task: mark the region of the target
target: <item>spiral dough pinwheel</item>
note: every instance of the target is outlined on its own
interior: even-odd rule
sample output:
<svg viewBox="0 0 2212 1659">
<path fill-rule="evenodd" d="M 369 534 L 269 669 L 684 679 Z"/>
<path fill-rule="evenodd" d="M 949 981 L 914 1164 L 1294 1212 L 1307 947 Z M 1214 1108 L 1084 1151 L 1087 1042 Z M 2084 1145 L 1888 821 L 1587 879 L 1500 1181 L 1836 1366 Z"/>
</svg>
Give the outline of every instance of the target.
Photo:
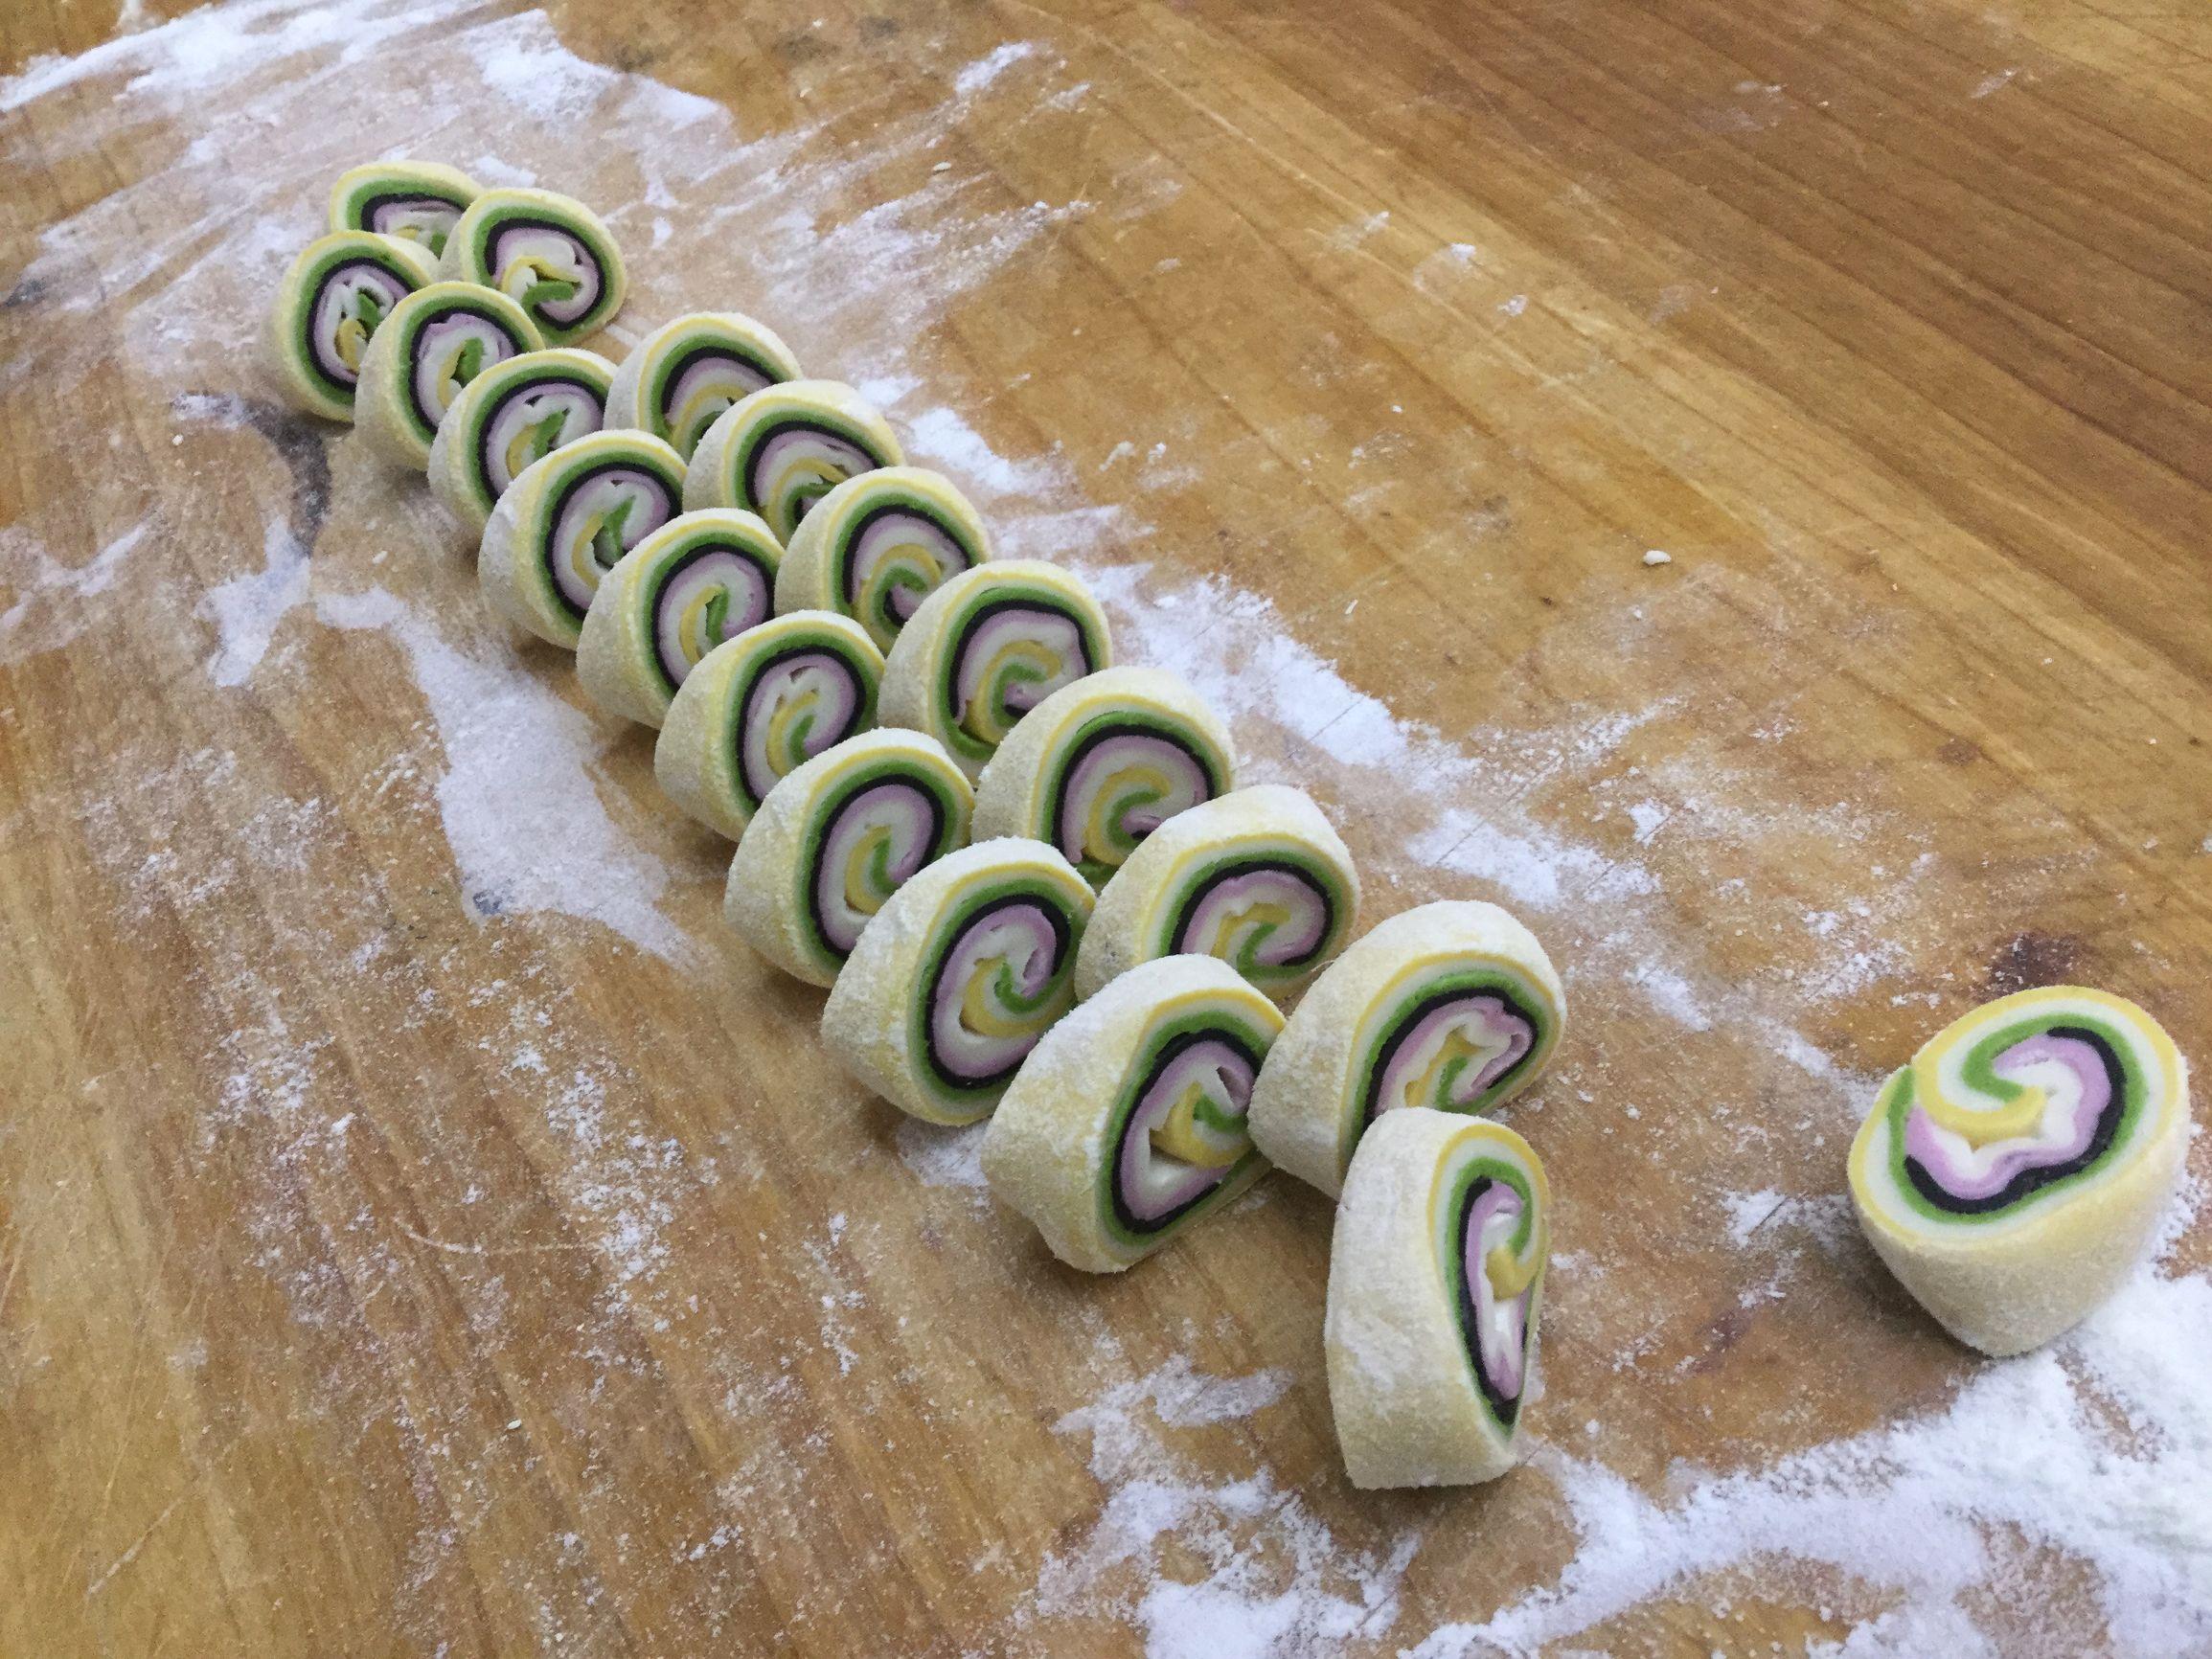
<svg viewBox="0 0 2212 1659">
<path fill-rule="evenodd" d="M 1343 841 L 1308 796 L 1285 785 L 1263 785 L 1232 792 L 1171 818 L 1139 846 L 1104 888 L 1077 966 L 1078 995 L 1088 997 L 1135 965 L 1163 955 L 1202 954 L 1221 958 L 1263 991 L 1284 998 L 1334 957 L 1351 932 L 1358 903 L 1358 879 Z"/>
<path fill-rule="evenodd" d="M 432 492 L 464 526 L 478 535 L 506 489 L 527 467 L 562 445 L 603 429 L 606 394 L 614 370 L 606 359 L 579 348 L 559 348 L 526 352 L 488 366 L 465 386 L 440 421 L 426 462 Z"/>
<path fill-rule="evenodd" d="M 433 260 L 440 257 L 459 217 L 481 192 L 473 180 L 456 169 L 440 164 L 387 160 L 356 167 L 340 175 L 328 205 L 331 231 L 363 231 L 407 241 L 422 248 Z"/>
<path fill-rule="evenodd" d="M 883 658 L 862 629 L 849 619 L 819 611 L 797 611 L 764 623 L 716 647 L 692 670 L 670 704 L 655 753 L 655 776 L 664 790 L 686 814 L 736 841 L 775 784 L 804 762 L 875 723 Z"/>
<path fill-rule="evenodd" d="M 2120 997 L 2083 988 L 2054 987 L 2018 992 L 1976 1009 L 1934 1036 L 1882 1088 L 1850 1152 L 1849 1184 L 1860 1225 L 1879 1255 L 1908 1290 L 1958 1339 L 1994 1356 L 2020 1352 L 2064 1332 L 2098 1307 L 2137 1261 L 2178 1182 L 2190 1130 L 2186 1062 L 2148 1012 Z"/>
<path fill-rule="evenodd" d="M 440 423 L 467 384 L 491 365 L 543 348 L 543 341 L 522 307 L 501 293 L 471 284 L 440 280 L 401 299 L 372 336 L 362 355 L 354 413 L 356 425 L 375 451 L 396 465 L 425 469 Z"/>
<path fill-rule="evenodd" d="M 734 931 L 770 962 L 806 982 L 828 987 L 835 980 L 864 928 L 901 887 L 928 865 L 968 843 L 972 799 L 968 781 L 931 739 L 906 730 L 887 728 L 857 734 L 800 765 L 772 788 L 746 829 L 730 867 L 723 912 Z"/>
<path fill-rule="evenodd" d="M 828 608 L 856 618 L 887 652 L 919 606 L 943 581 L 990 558 L 989 540 L 981 519 L 968 500 L 943 475 L 914 466 L 890 466 L 859 474 L 835 487 L 815 505 L 794 534 L 778 582 L 777 608 Z"/>
<path fill-rule="evenodd" d="M 1089 886 L 1048 845 L 1000 838 L 952 852 L 905 882 L 863 930 L 824 1008 L 822 1030 L 831 1053 L 856 1080 L 916 1117 L 947 1125 L 974 1122 L 989 1114 L 1038 1040 L 1072 1003 L 1071 964 L 1093 901 Z"/>
<path fill-rule="evenodd" d="M 501 188 L 481 192 L 453 226 L 443 254 L 442 276 L 492 288 L 511 298 L 530 315 L 548 345 L 570 345 L 602 328 L 620 309 L 627 288 L 625 266 L 618 247 L 604 224 L 582 202 L 540 190 Z"/>
<path fill-rule="evenodd" d="M 673 698 L 693 670 L 713 648 L 767 620 L 781 548 L 757 515 L 733 510 L 710 510 L 679 515 L 647 535 L 608 572 L 592 600 L 579 640 L 578 672 L 587 695 L 604 712 L 661 727 Z"/>
<path fill-rule="evenodd" d="M 486 602 L 496 612 L 536 636 L 570 649 L 577 648 L 583 620 L 604 579 L 640 540 L 677 515 L 682 463 L 664 443 L 639 431 L 602 431 L 564 446 L 530 466 L 505 493 L 487 523 L 479 545 L 478 578 Z"/>
<path fill-rule="evenodd" d="M 793 353 L 775 332 L 742 314 L 701 312 L 677 317 L 648 335 L 622 362 L 609 398 L 609 424 L 648 430 L 665 439 L 688 461 L 712 423 L 736 403 L 767 386 L 799 378 L 801 370 Z"/>
<path fill-rule="evenodd" d="M 1513 1467 L 1537 1339 L 1549 1232 L 1549 1194 L 1542 1167 L 1523 1139 L 1498 1124 L 1417 1108 L 1389 1114 L 1361 1142 L 1336 1213 L 1326 1303 L 1325 1342 L 1331 1403 L 1348 1475 L 1361 1489 L 1463 1484 L 1493 1479 Z"/>
<path fill-rule="evenodd" d="M 756 392 L 729 408 L 709 427 L 691 457 L 685 490 L 686 508 L 735 507 L 759 513 L 786 545 L 813 506 L 844 480 L 872 469 L 900 465 L 904 459 L 897 439 L 885 420 L 852 388 L 836 381 L 792 380 Z"/>
<path fill-rule="evenodd" d="M 1437 901 L 1392 917 L 1349 947 L 1315 983 L 1291 1017 L 1253 1097 L 1254 1138 L 1271 1161 L 1324 1192 L 1336 1194 L 1360 1139 L 1383 1114 L 1409 1106 L 1472 1115 L 1490 1112 L 1534 1082 L 1551 1061 L 1564 1022 L 1564 990 L 1543 948 L 1526 927 L 1500 907 L 1480 901 Z"/>
<path fill-rule="evenodd" d="M 1053 693 L 1111 664 L 1110 637 L 1103 609 L 1079 579 L 1052 564 L 1032 560 L 993 560 L 947 580 L 918 608 L 887 656 L 884 721 L 928 732 L 974 779 L 1023 716 Z"/>
<path fill-rule="evenodd" d="M 1158 670 L 1127 666 L 1105 669 L 1055 692 L 1022 718 L 985 767 L 977 785 L 978 835 L 1025 834 L 1052 842 L 1095 885 L 1103 885 L 1145 838 L 1172 817 L 1234 788 L 1235 764 L 1230 733 L 1210 708 L 1176 676 Z"/>
<path fill-rule="evenodd" d="M 348 231 L 321 237 L 302 252 L 285 274 L 271 312 L 268 336 L 270 355 L 292 402 L 310 413 L 340 421 L 354 419 L 359 377 L 371 340 L 404 299 L 435 281 L 435 264 L 420 248 L 363 232 Z"/>
<path fill-rule="evenodd" d="M 1082 1270 L 1109 1273 L 1127 1268 L 1252 1185 L 1267 1169 L 1246 1131 L 1245 1111 L 1255 1077 L 1283 1021 L 1272 1003 L 1218 959 L 1188 956 L 1158 959 L 1131 970 L 1046 1032 L 1001 1100 L 985 1135 L 983 1164 L 994 1194 L 1036 1224 L 1055 1256 Z"/>
</svg>

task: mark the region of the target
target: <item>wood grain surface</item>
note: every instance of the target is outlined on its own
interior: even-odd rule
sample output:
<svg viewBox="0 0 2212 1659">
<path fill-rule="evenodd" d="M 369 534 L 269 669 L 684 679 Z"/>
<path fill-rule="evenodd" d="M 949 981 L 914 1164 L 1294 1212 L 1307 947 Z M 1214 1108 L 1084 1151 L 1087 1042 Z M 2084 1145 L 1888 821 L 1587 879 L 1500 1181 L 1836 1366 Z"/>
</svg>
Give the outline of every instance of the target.
<svg viewBox="0 0 2212 1659">
<path fill-rule="evenodd" d="M 1882 1480 L 1836 1449 L 1962 1411 L 1992 1372 L 1923 1318 L 1859 1243 L 1841 1200 L 1845 1146 L 1876 1079 L 1992 991 L 2065 978 L 2137 997 L 2202 1059 L 2212 1041 L 2212 24 L 2188 7 L 2118 12 L 2069 0 L 1375 0 L 563 5 L 240 0 L 217 11 L 29 0 L 0 30 L 0 1653 L 25 1655 L 1400 1652 L 1806 1653 L 1853 1631 L 1968 1630 L 1999 1653 L 2118 1653 L 2111 1558 L 2008 1511 L 1999 1474 L 1954 1470 L 1957 1527 L 1903 1562 Z M 503 637 L 479 606 L 468 550 L 416 480 L 280 405 L 254 349 L 264 301 L 342 166 L 400 149 L 576 193 L 608 213 L 637 278 L 610 352 L 679 309 L 739 307 L 883 403 L 914 451 L 974 492 L 1005 548 L 1065 559 L 1108 599 L 1124 656 L 1185 670 L 1228 713 L 1255 777 L 1302 783 L 1335 815 L 1366 872 L 1370 920 L 1440 895 L 1510 903 L 1566 970 L 1573 1012 L 1556 1074 L 1507 1115 L 1545 1158 L 1560 1203 L 1530 1466 L 1483 1490 L 1357 1494 L 1337 1464 L 1320 1355 L 1330 1206 L 1281 1177 L 1134 1273 L 1100 1283 L 1062 1270 L 978 1185 L 972 1138 L 922 1132 L 838 1078 L 812 1036 L 821 999 L 753 961 L 718 920 L 727 850 L 656 797 L 648 734 L 592 714 L 560 652 Z M 2094 1352 L 2065 1347 L 2015 1372 L 2093 1403 Z M 1792 1467 L 1860 1480 L 1789 1524 Z M 2212 1226 L 2169 1243 L 2166 1282 L 2212 1269 Z M 2177 1520 L 2176 1581 L 2212 1595 Z"/>
</svg>

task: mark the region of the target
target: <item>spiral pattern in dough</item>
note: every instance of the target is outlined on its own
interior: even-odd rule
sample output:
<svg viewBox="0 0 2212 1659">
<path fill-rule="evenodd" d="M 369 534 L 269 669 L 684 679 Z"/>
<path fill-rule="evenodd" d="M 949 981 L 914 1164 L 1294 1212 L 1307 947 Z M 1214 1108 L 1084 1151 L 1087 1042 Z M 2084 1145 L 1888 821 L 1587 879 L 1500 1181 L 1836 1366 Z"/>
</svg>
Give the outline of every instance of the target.
<svg viewBox="0 0 2212 1659">
<path fill-rule="evenodd" d="M 823 1030 L 832 1053 L 855 1078 L 913 1115 L 943 1123 L 970 1123 L 990 1113 L 1038 1038 L 1072 1005 L 1071 964 L 1093 899 L 1088 886 L 1048 846 L 1002 838 L 951 853 L 906 881 L 863 930 L 825 1007 Z"/>
<path fill-rule="evenodd" d="M 601 430 L 613 366 L 599 355 L 572 347 L 524 352 L 488 366 L 465 386 L 440 422 L 426 465 L 433 494 L 467 528 L 477 535 L 507 489 L 527 467 L 564 444 Z"/>
<path fill-rule="evenodd" d="M 794 533 L 778 587 L 778 608 L 819 607 L 855 617 L 886 652 L 923 602 L 946 580 L 990 558 L 989 537 L 976 511 L 946 478 L 925 469 L 902 466 L 880 468 L 850 478 L 824 496 Z"/>
<path fill-rule="evenodd" d="M 408 296 L 435 281 L 435 265 L 419 248 L 366 233 L 347 230 L 320 238 L 301 253 L 288 269 L 272 308 L 268 334 L 269 353 L 292 401 L 308 412 L 337 420 L 353 420 L 359 376 L 372 338 Z"/>
<path fill-rule="evenodd" d="M 645 429 L 668 441 L 688 462 L 708 429 L 725 411 L 759 390 L 801 377 L 797 359 L 781 338 L 762 324 L 736 312 L 700 312 L 679 316 L 648 335 L 623 361 L 609 398 L 610 424 Z"/>
<path fill-rule="evenodd" d="M 752 394 L 724 412 L 708 429 L 691 457 L 685 494 L 687 508 L 736 507 L 758 513 L 787 547 L 813 506 L 848 478 L 877 468 L 900 465 L 903 458 L 898 440 L 880 415 L 848 385 L 819 379 L 787 381 Z"/>
<path fill-rule="evenodd" d="M 2187 1067 L 2168 1035 L 2143 1009 L 2111 994 L 2073 986 L 2021 991 L 1978 1008 L 1935 1035 L 1886 1082 L 1851 1148 L 1850 1187 L 1862 1227 L 1891 1270 L 1955 1335 L 1989 1353 L 2015 1353 L 2055 1336 L 2090 1311 L 2135 1262 L 2177 1181 L 2188 1133 Z"/>
<path fill-rule="evenodd" d="M 356 425 L 374 449 L 393 464 L 425 470 L 440 423 L 467 386 L 491 365 L 543 348 L 542 339 L 522 308 L 500 293 L 473 284 L 440 280 L 419 289 L 397 304 L 363 352 L 354 409 Z"/>
<path fill-rule="evenodd" d="M 548 345 L 570 345 L 599 330 L 618 312 L 627 292 L 627 276 L 620 250 L 604 223 L 582 203 L 552 192 L 501 187 L 480 193 L 455 224 L 445 247 L 441 273 L 450 279 L 477 284 L 504 293 L 530 314 Z"/>
<path fill-rule="evenodd" d="M 328 208 L 331 231 L 363 231 L 418 244 L 433 261 L 442 255 L 452 229 L 481 190 L 465 172 L 441 164 L 385 160 L 356 167 L 342 174 L 333 189 Z"/>
</svg>

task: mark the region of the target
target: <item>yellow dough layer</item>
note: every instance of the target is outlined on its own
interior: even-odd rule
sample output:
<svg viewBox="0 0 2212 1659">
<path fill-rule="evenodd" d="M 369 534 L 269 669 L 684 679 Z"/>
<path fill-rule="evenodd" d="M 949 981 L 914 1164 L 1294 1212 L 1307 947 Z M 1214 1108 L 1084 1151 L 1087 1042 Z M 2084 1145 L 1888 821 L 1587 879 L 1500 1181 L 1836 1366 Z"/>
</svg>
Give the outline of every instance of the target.
<svg viewBox="0 0 2212 1659">
<path fill-rule="evenodd" d="M 604 401 L 614 366 L 595 353 L 572 347 L 520 353 L 485 369 L 466 385 L 439 423 L 426 462 L 431 492 L 470 534 L 480 536 L 491 511 L 516 477 L 538 459 L 604 426 Z"/>
<path fill-rule="evenodd" d="M 801 373 L 796 357 L 779 336 L 764 325 L 737 312 L 699 312 L 679 316 L 654 330 L 626 356 L 617 372 L 608 399 L 608 424 L 648 430 L 668 442 L 688 460 L 716 419 L 742 398 L 770 385 L 799 379 Z"/>
<path fill-rule="evenodd" d="M 856 618 L 887 652 L 919 605 L 944 581 L 991 558 L 989 535 L 975 509 L 947 479 L 928 469 L 897 465 L 850 477 L 820 499 L 796 529 L 778 580 L 777 609 L 826 608 Z"/>
<path fill-rule="evenodd" d="M 686 508 L 735 507 L 758 513 L 787 547 L 809 511 L 847 478 L 903 462 L 898 438 L 879 413 L 850 386 L 831 380 L 802 379 L 766 387 L 733 405 L 712 423 L 691 456 L 685 489 Z"/>
<path fill-rule="evenodd" d="M 305 248 L 288 268 L 272 305 L 265 338 L 269 359 L 280 376 L 289 401 L 308 413 L 344 422 L 354 419 L 361 365 L 374 336 L 405 297 L 436 281 L 435 263 L 415 245 L 359 231 L 341 231 L 319 239 Z"/>
<path fill-rule="evenodd" d="M 490 365 L 544 347 L 543 339 L 525 311 L 505 295 L 474 284 L 441 280 L 416 290 L 391 310 L 363 351 L 354 409 L 355 425 L 374 451 L 395 466 L 424 471 L 439 426 L 467 385 Z"/>
</svg>

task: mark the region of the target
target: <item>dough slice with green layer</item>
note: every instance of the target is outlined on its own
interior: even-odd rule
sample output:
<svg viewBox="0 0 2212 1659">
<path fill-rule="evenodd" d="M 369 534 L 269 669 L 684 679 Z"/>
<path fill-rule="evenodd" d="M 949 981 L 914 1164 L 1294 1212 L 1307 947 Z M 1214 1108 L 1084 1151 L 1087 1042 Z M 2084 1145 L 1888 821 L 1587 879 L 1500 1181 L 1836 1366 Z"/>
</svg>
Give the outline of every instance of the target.
<svg viewBox="0 0 2212 1659">
<path fill-rule="evenodd" d="M 2188 1067 L 2169 1036 L 2144 1010 L 2119 996 L 2073 986 L 2025 990 L 1980 1007 L 1937 1034 L 1885 1083 L 1851 1148 L 1848 1185 L 1865 1237 L 1901 1283 L 1958 1339 L 1993 1356 L 2021 1352 L 2057 1337 L 2095 1310 L 2139 1261 L 2178 1183 L 2189 1134 Z"/>
<path fill-rule="evenodd" d="M 544 348 L 543 340 L 524 310 L 505 295 L 474 284 L 439 280 L 399 300 L 374 333 L 362 354 L 354 415 L 357 428 L 377 455 L 398 466 L 425 470 L 440 424 L 467 385 L 493 364 Z"/>
<path fill-rule="evenodd" d="M 777 608 L 826 608 L 855 618 L 886 652 L 925 599 L 946 580 L 991 557 L 988 534 L 977 511 L 947 479 L 924 468 L 899 466 L 863 472 L 836 486 L 812 508 L 795 531 L 778 582 Z"/>
<path fill-rule="evenodd" d="M 442 255 L 448 238 L 463 213 L 481 192 L 479 185 L 458 169 L 436 163 L 386 160 L 356 167 L 342 174 L 333 188 L 329 206 L 329 222 L 331 232 L 361 231 L 403 240 L 421 248 L 433 261 Z"/>
<path fill-rule="evenodd" d="M 434 262 L 417 246 L 359 231 L 341 231 L 318 239 L 301 253 L 285 275 L 271 310 L 267 335 L 269 354 L 290 400 L 307 412 L 335 420 L 353 420 L 361 370 L 373 337 L 405 299 L 436 281 Z"/>
<path fill-rule="evenodd" d="M 1284 785 L 1262 785 L 1231 792 L 1171 818 L 1137 846 L 1104 888 L 1076 969 L 1078 996 L 1088 997 L 1138 964 L 1165 955 L 1202 954 L 1221 958 L 1261 989 L 1281 1001 L 1337 955 L 1356 921 L 1360 887 L 1348 849 L 1317 807 L 1301 792 Z"/>
<path fill-rule="evenodd" d="M 764 522 L 753 514 L 734 510 L 709 510 L 681 514 L 647 535 L 604 578 L 584 618 L 579 642 L 578 669 L 585 692 L 603 711 L 659 728 L 683 682 L 712 649 L 769 619 L 775 575 L 783 551 Z"/>
<path fill-rule="evenodd" d="M 627 292 L 626 270 L 620 249 L 603 222 L 580 201 L 553 192 L 502 187 L 479 193 L 452 228 L 442 258 L 442 274 L 448 279 L 480 284 L 500 291 L 529 314 L 547 345 L 576 344 L 602 328 L 619 311 Z"/>
<path fill-rule="evenodd" d="M 1324 1332 L 1331 1404 L 1349 1479 L 1361 1489 L 1454 1485 L 1493 1480 L 1515 1466 L 1535 1356 L 1549 1241 L 1550 1201 L 1543 1168 L 1524 1140 L 1501 1125 L 1418 1107 L 1387 1114 L 1363 1139 L 1346 1181 L 1333 1238 Z"/>
<path fill-rule="evenodd" d="M 700 312 L 680 316 L 653 330 L 624 358 L 609 398 L 610 424 L 647 430 L 670 443 L 688 461 L 712 424 L 730 408 L 758 390 L 801 377 L 797 359 L 781 338 L 764 325 L 737 312 Z"/>
<path fill-rule="evenodd" d="M 984 768 L 977 784 L 977 831 L 983 835 L 1024 835 L 1050 841 L 1096 886 L 1103 886 L 1143 840 L 1174 815 L 1229 792 L 1236 784 L 1236 764 L 1230 732 L 1208 705 L 1178 677 L 1156 669 L 1123 666 L 1103 669 L 1052 693 L 1022 717 Z"/>
<path fill-rule="evenodd" d="M 677 515 L 682 475 L 681 460 L 661 441 L 636 431 L 603 431 L 579 440 L 532 464 L 504 494 L 488 521 L 479 545 L 478 582 L 488 605 L 507 620 L 552 644 L 577 649 L 585 616 L 604 577 L 643 539 Z"/>
<path fill-rule="evenodd" d="M 863 929 L 825 1005 L 822 1029 L 829 1050 L 853 1079 L 917 1118 L 947 1125 L 969 1124 L 989 1115 L 1038 1040 L 1072 1005 L 1073 958 L 1093 901 L 1090 888 L 1055 851 L 1041 843 L 1000 838 L 952 852 L 906 881 Z"/>
<path fill-rule="evenodd" d="M 1564 1025 L 1563 986 L 1539 941 L 1501 907 L 1479 901 L 1438 901 L 1389 918 L 1353 944 L 1322 974 L 1294 1011 L 1255 1089 L 1251 1113 L 1254 1138 L 1275 1164 L 1331 1195 L 1337 1193 L 1361 1138 L 1385 1115 L 1401 1108 L 1423 1107 L 1472 1115 L 1491 1112 L 1533 1083 L 1550 1063 Z"/>
<path fill-rule="evenodd" d="M 947 580 L 918 607 L 888 654 L 884 721 L 925 732 L 938 739 L 971 777 L 975 779 L 1018 721 L 1053 693 L 1111 664 L 1111 639 L 1103 609 L 1079 578 L 1044 561 L 998 559 Z"/>
<path fill-rule="evenodd" d="M 1056 1257 L 1085 1272 L 1116 1272 L 1130 1266 L 1250 1187 L 1268 1167 L 1250 1139 L 1244 1114 L 1255 1077 L 1283 1022 L 1272 1003 L 1217 958 L 1183 956 L 1159 959 L 1133 969 L 1045 1032 L 992 1113 L 982 1160 L 994 1195 L 1034 1222 Z"/>
<path fill-rule="evenodd" d="M 776 784 L 812 758 L 875 724 L 883 657 L 852 619 L 818 611 L 800 611 L 767 621 L 716 647 L 692 670 L 672 700 L 655 750 L 655 777 L 674 804 L 695 820 L 737 841 Z"/>
<path fill-rule="evenodd" d="M 479 535 L 502 495 L 523 471 L 559 447 L 602 430 L 613 366 L 598 354 L 571 347 L 522 352 L 484 368 L 462 390 L 440 421 L 427 457 L 427 473 L 433 494 L 472 534 Z"/>
<path fill-rule="evenodd" d="M 923 869 L 969 843 L 973 796 L 966 778 L 934 741 L 920 733 L 887 728 L 856 734 L 795 768 L 770 790 L 743 833 L 729 870 L 723 913 L 733 931 L 771 963 L 807 983 L 829 987 L 840 971 L 863 930 L 895 893 Z"/>
<path fill-rule="evenodd" d="M 805 379 L 770 386 L 739 401 L 713 422 L 691 457 L 685 490 L 686 508 L 733 507 L 758 513 L 787 547 L 810 509 L 847 479 L 873 469 L 900 465 L 904 458 L 896 436 L 881 416 L 850 386 L 830 380 Z"/>
</svg>

